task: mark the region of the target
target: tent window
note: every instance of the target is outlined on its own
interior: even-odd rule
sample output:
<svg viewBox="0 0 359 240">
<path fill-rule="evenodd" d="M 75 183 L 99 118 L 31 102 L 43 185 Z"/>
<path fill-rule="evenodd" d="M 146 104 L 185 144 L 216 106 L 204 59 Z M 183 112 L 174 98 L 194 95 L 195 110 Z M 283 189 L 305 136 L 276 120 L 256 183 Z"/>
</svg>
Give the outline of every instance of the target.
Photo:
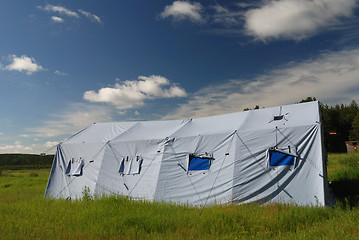
<svg viewBox="0 0 359 240">
<path fill-rule="evenodd" d="M 139 156 L 131 157 L 127 156 L 123 158 L 120 164 L 119 173 L 122 175 L 135 175 L 140 173 L 142 165 L 143 159 Z"/>
<path fill-rule="evenodd" d="M 269 165 L 270 167 L 281 166 L 293 166 L 295 162 L 295 156 L 282 152 L 274 150 L 269 150 Z"/>
<path fill-rule="evenodd" d="M 279 116 L 274 116 L 273 122 L 274 121 L 282 120 L 284 116 L 285 115 L 277 115 Z"/>
<path fill-rule="evenodd" d="M 213 160 L 212 154 L 206 153 L 204 154 L 198 155 L 190 154 L 189 157 L 188 171 L 198 171 L 209 170 L 211 163 L 212 158 Z"/>
<path fill-rule="evenodd" d="M 81 157 L 78 159 L 72 158 L 69 162 L 66 170 L 66 174 L 69 176 L 81 176 L 83 173 L 84 162 L 82 158 Z"/>
</svg>

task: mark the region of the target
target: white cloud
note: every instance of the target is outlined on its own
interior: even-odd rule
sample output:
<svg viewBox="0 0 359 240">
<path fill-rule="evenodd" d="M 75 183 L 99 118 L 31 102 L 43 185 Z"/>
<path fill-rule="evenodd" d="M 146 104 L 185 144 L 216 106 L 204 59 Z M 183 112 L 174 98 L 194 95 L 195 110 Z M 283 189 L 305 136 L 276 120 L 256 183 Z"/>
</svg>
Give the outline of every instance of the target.
<svg viewBox="0 0 359 240">
<path fill-rule="evenodd" d="M 130 81 L 130 80 L 125 81 L 121 84 L 119 83 L 115 83 L 114 87 L 109 87 L 101 88 L 97 93 L 94 91 L 86 91 L 84 94 L 84 99 L 91 102 L 99 102 L 110 103 L 114 105 L 119 109 L 123 110 L 132 108 L 138 106 L 142 106 L 146 99 L 164 98 L 185 97 L 186 95 L 186 91 L 175 84 L 171 83 L 167 78 L 160 76 L 152 75 L 148 77 L 144 76 L 139 76 L 137 80 Z M 169 86 L 168 89 L 164 87 Z"/>
<path fill-rule="evenodd" d="M 32 153 L 33 150 L 31 146 L 25 146 L 20 143 L 20 142 L 17 141 L 13 144 L 0 145 L 0 152 L 3 153 Z"/>
<path fill-rule="evenodd" d="M 179 21 L 187 19 L 193 22 L 198 23 L 205 23 L 206 21 L 201 14 L 202 9 L 202 5 L 198 2 L 193 2 L 193 3 L 186 1 L 175 1 L 170 5 L 166 6 L 164 10 L 160 15 L 160 17 L 165 18 L 172 17 L 175 21 Z"/>
<path fill-rule="evenodd" d="M 233 11 L 218 4 L 217 5 L 210 7 L 214 10 L 214 14 L 211 15 L 212 22 L 221 24 L 227 27 L 236 26 L 240 24 L 243 13 L 239 11 Z"/>
<path fill-rule="evenodd" d="M 53 22 L 61 23 L 65 22 L 64 21 L 61 17 L 53 16 L 51 18 Z"/>
<path fill-rule="evenodd" d="M 161 18 L 173 18 L 174 21 L 189 20 L 195 23 L 207 23 L 208 28 L 201 32 L 230 36 L 245 35 L 253 37 L 257 40 L 265 41 L 279 39 L 287 39 L 299 41 L 312 36 L 321 31 L 338 29 L 338 27 L 344 28 L 347 20 L 354 15 L 354 11 L 358 6 L 358 0 L 263 0 L 247 3 L 217 4 L 210 6 L 202 6 L 199 2 L 179 1 L 175 1 L 170 5 L 166 6 L 164 10 L 160 15 Z M 214 28 L 215 25 L 221 25 L 222 28 Z"/>
<path fill-rule="evenodd" d="M 92 21 L 99 22 L 97 23 L 102 23 L 101 19 L 96 15 L 89 12 L 85 11 L 81 9 L 79 10 L 78 11 Z"/>
<path fill-rule="evenodd" d="M 235 5 L 241 8 L 242 8 L 257 7 L 258 5 L 258 3 L 256 2 L 247 3 L 243 3 L 239 2 L 240 3 L 236 3 Z"/>
<path fill-rule="evenodd" d="M 60 142 L 52 141 L 47 141 L 49 142 L 45 142 L 44 146 L 48 148 L 53 148 L 53 147 L 58 145 L 59 143 Z"/>
<path fill-rule="evenodd" d="M 56 70 L 53 72 L 57 75 L 62 76 L 66 76 L 69 74 L 59 71 L 60 70 Z"/>
<path fill-rule="evenodd" d="M 95 122 L 110 122 L 115 121 L 113 117 L 120 117 L 127 112 L 119 111 L 110 106 L 75 103 L 71 105 L 68 109 L 59 112 L 50 116 L 51 120 L 43 121 L 41 126 L 26 129 L 27 134 L 22 134 L 23 139 L 37 139 L 36 144 L 30 144 L 26 145 L 22 144 L 16 144 L 4 146 L 0 146 L 0 151 L 7 152 L 40 153 L 56 145 L 61 141 L 71 136 L 75 133 L 87 127 Z M 185 95 L 185 92 L 179 88 L 174 84 L 172 84 L 165 78 L 158 76 L 152 76 L 148 77 L 140 76 L 138 81 L 127 81 L 123 86 L 122 90 L 129 90 L 133 93 L 139 91 L 140 95 L 144 95 L 144 99 L 160 97 L 163 93 L 163 97 L 172 97 Z M 135 115 L 139 114 L 138 110 L 133 112 Z M 164 86 L 170 86 L 166 89 L 160 88 Z"/>
<path fill-rule="evenodd" d="M 54 153 L 56 145 L 60 142 L 92 124 L 95 122 L 105 122 L 114 121 L 112 118 L 113 109 L 102 106 L 95 106 L 83 104 L 72 104 L 68 109 L 59 112 L 51 116 L 51 120 L 43 121 L 41 126 L 26 129 L 26 133 L 21 134 L 23 142 L 18 141 L 14 141 L 13 144 L 0 144 L 0 153 L 33 153 L 38 154 L 45 151 L 48 155 Z"/>
<path fill-rule="evenodd" d="M 13 142 L 15 143 L 9 144 L 0 144 L 0 153 L 12 153 L 33 154 L 39 154 L 43 152 L 46 152 L 46 154 L 55 154 L 56 148 L 59 142 L 54 141 L 54 142 L 37 143 L 27 144 L 17 141 Z"/>
<path fill-rule="evenodd" d="M 45 70 L 43 67 L 37 64 L 34 58 L 27 57 L 26 55 L 22 55 L 21 57 L 17 57 L 16 55 L 11 55 L 9 60 L 13 62 L 5 67 L 6 70 L 13 71 L 17 71 L 21 72 L 24 71 L 28 74 L 26 75 L 31 75 L 32 73 Z"/>
<path fill-rule="evenodd" d="M 71 135 L 92 124 L 95 122 L 104 122 L 113 121 L 111 115 L 112 111 L 108 108 L 101 106 L 96 106 L 81 104 L 74 104 L 66 111 L 57 114 L 52 116 L 53 120 L 49 120 L 44 122 L 43 126 L 35 128 L 30 128 L 26 130 L 33 133 L 37 137 L 49 138 L 62 136 Z"/>
<path fill-rule="evenodd" d="M 80 18 L 79 12 L 81 14 L 92 21 L 102 24 L 102 20 L 96 15 L 87 11 L 80 9 L 76 12 L 62 6 L 59 6 L 48 4 L 45 6 L 38 6 L 37 8 L 44 11 L 58 13 L 56 14 L 64 15 L 68 17 L 75 18 Z M 52 16 L 51 18 L 53 22 L 62 23 L 64 22 L 64 19 L 60 17 L 56 16 Z"/>
<path fill-rule="evenodd" d="M 49 4 L 48 3 L 45 7 L 39 6 L 38 7 L 39 9 L 50 12 L 54 12 L 65 15 L 69 17 L 72 17 L 79 18 L 79 14 L 66 8 L 61 6 L 57 6 Z"/>
<path fill-rule="evenodd" d="M 186 104 L 182 104 L 176 111 L 164 117 L 164 119 L 175 119 L 194 118 L 226 113 L 242 111 L 246 107 L 252 108 L 257 105 L 264 107 L 295 103 L 307 97 L 315 97 L 327 105 L 335 104 L 339 102 L 348 103 L 352 100 L 359 101 L 359 83 L 358 79 L 359 73 L 359 48 L 335 52 L 330 52 L 324 53 L 317 58 L 310 61 L 295 63 L 273 70 L 267 74 L 258 76 L 254 79 L 242 80 L 240 79 L 230 80 L 220 84 L 209 86 L 192 94 L 190 99 Z"/>
<path fill-rule="evenodd" d="M 281 38 L 299 40 L 306 38 L 320 31 L 322 28 L 332 26 L 339 23 L 343 17 L 350 17 L 357 6 L 357 0 L 275 0 L 277 1 L 272 0 L 268 1 L 263 1 L 263 5 L 261 7 L 249 10 L 245 14 L 245 26 L 247 34 L 264 41 L 270 39 L 274 39 Z"/>
</svg>

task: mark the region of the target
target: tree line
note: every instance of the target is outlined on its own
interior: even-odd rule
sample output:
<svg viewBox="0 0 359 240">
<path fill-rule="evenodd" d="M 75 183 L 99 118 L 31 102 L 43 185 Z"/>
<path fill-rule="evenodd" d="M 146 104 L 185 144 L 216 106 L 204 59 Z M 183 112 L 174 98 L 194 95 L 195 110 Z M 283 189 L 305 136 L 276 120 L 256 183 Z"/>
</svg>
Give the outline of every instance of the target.
<svg viewBox="0 0 359 240">
<path fill-rule="evenodd" d="M 48 155 L 44 156 L 33 154 L 0 154 L 0 170 L 3 169 L 32 169 L 49 168 L 51 167 L 54 156 L 55 155 Z"/>
<path fill-rule="evenodd" d="M 359 141 L 359 107 L 357 103 L 353 100 L 349 105 L 341 104 L 337 104 L 334 106 L 329 106 L 325 104 L 320 103 L 320 107 L 322 119 L 323 133 L 325 147 L 328 152 L 346 152 L 346 148 L 345 141 Z M 307 97 L 307 99 L 300 101 L 302 102 L 315 101 L 316 98 Z"/>
</svg>

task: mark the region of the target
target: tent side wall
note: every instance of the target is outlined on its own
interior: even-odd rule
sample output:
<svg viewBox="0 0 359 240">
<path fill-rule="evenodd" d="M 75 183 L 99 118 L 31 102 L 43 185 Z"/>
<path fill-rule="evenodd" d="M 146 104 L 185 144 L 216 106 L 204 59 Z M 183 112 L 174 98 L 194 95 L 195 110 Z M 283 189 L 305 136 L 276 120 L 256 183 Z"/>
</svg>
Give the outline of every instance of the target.
<svg viewBox="0 0 359 240">
<path fill-rule="evenodd" d="M 156 190 L 156 200 L 161 201 L 166 201 L 194 205 L 206 205 L 216 203 L 226 203 L 230 202 L 232 197 L 233 175 L 233 164 L 235 155 L 234 152 L 235 141 L 233 132 L 224 134 L 200 135 L 189 137 L 182 137 L 174 139 L 166 144 L 158 180 L 158 184 Z M 189 160 L 190 155 L 198 156 L 207 153 L 214 158 L 205 159 L 209 164 L 203 169 L 188 170 L 190 165 Z"/>
<path fill-rule="evenodd" d="M 66 169 L 67 165 L 62 155 L 61 146 L 59 145 L 58 144 L 56 153 L 54 157 L 53 162 L 48 181 L 45 192 L 45 197 L 58 198 L 66 198 L 70 196 L 70 194 L 66 188 L 68 184 L 68 182 L 66 178 L 62 169 Z"/>
<path fill-rule="evenodd" d="M 99 143 L 87 143 L 66 144 L 62 143 L 58 147 L 54 160 L 47 187 L 45 193 L 45 197 L 78 199 L 83 197 L 83 193 L 85 189 L 89 190 L 91 194 L 94 192 L 102 158 L 104 151 L 104 146 L 107 144 Z"/>
<path fill-rule="evenodd" d="M 107 144 L 96 185 L 95 194 L 98 195 L 121 195 L 139 199 L 154 200 L 154 193 L 156 188 L 159 169 L 162 161 L 162 146 L 161 141 L 151 140 L 144 140 L 142 141 L 116 142 L 110 143 Z M 121 169 L 122 165 L 125 169 Z"/>
<path fill-rule="evenodd" d="M 246 130 L 244 129 L 238 132 L 238 136 L 240 144 L 235 165 L 235 170 L 233 192 L 233 198 L 236 203 L 246 203 L 255 201 L 260 203 L 271 202 L 289 202 L 301 205 L 325 205 L 327 196 L 324 186 L 327 184 L 327 177 L 325 169 L 323 151 L 321 125 L 319 121 L 315 121 L 315 116 L 319 116 L 319 106 L 311 103 L 310 107 L 317 111 L 311 111 L 306 114 L 315 114 L 311 124 L 287 124 L 287 120 L 282 120 L 273 125 L 268 124 L 268 128 Z M 268 150 L 271 148 L 297 155 L 295 163 L 293 166 L 288 165 L 271 167 L 268 166 Z M 293 109 L 289 112 L 293 113 L 295 109 Z"/>
</svg>

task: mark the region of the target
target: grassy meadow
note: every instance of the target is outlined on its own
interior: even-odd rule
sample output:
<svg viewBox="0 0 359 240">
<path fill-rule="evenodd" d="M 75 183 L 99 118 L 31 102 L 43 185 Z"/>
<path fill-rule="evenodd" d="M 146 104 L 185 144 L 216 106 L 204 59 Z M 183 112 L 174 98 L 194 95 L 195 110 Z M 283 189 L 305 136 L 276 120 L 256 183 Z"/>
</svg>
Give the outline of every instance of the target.
<svg viewBox="0 0 359 240">
<path fill-rule="evenodd" d="M 336 205 L 329 207 L 303 207 L 280 204 L 273 204 L 262 206 L 256 204 L 215 206 L 202 208 L 196 208 L 171 204 L 134 201 L 121 197 L 112 196 L 100 199 L 91 199 L 85 193 L 83 201 L 75 201 L 44 199 L 43 196 L 50 169 L 24 170 L 0 170 L 0 239 L 359 239 L 359 154 L 329 154 L 328 169 L 329 180 L 337 199 Z"/>
</svg>

